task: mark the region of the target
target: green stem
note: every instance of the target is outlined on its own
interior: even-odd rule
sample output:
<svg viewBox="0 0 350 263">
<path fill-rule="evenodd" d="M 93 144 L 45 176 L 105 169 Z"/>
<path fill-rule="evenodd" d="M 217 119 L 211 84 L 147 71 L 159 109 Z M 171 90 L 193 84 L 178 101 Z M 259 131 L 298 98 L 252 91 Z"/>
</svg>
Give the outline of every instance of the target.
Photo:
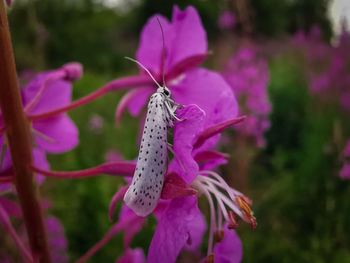
<svg viewBox="0 0 350 263">
<path fill-rule="evenodd" d="M 44 219 L 40 203 L 40 199 L 38 189 L 36 184 L 35 175 L 29 166 L 33 161 L 29 122 L 25 118 L 18 84 L 15 64 L 12 47 L 6 12 L 3 0 L 0 0 L 0 95 L 0 104 L 2 112 L 2 117 L 7 128 L 6 133 L 8 143 L 10 150 L 15 176 L 15 184 L 19 200 L 23 213 L 23 218 L 27 232 L 29 243 L 33 258 L 38 258 L 40 263 L 51 263 L 51 259 Z"/>
</svg>

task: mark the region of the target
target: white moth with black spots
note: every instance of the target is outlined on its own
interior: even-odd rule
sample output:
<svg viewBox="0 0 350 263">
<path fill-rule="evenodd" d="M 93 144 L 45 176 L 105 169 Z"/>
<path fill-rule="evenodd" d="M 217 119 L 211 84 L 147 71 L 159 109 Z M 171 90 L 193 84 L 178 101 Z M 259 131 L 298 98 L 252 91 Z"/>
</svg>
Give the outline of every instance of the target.
<svg viewBox="0 0 350 263">
<path fill-rule="evenodd" d="M 149 71 L 139 62 L 130 58 L 126 58 L 135 62 L 149 74 L 158 87 L 157 91 L 151 96 L 148 105 L 146 119 L 141 141 L 137 163 L 133 179 L 124 197 L 124 201 L 128 207 L 134 211 L 138 216 L 146 216 L 152 213 L 156 207 L 162 192 L 164 181 L 164 177 L 167 171 L 168 158 L 167 148 L 168 150 L 167 135 L 168 128 L 172 128 L 175 120 L 182 121 L 176 117 L 175 111 L 180 105 L 172 100 L 170 90 L 165 86 L 164 75 L 164 55 L 165 51 L 164 44 L 164 35 L 159 19 L 158 22 L 162 31 L 163 41 L 163 86 L 160 86 Z"/>
<path fill-rule="evenodd" d="M 129 188 L 124 196 L 124 200 L 127 206 L 133 210 L 138 216 L 146 216 L 153 212 L 159 200 L 162 190 L 164 181 L 164 177 L 167 171 L 168 156 L 167 149 L 167 129 L 173 127 L 174 119 L 178 118 L 174 114 L 177 106 L 170 97 L 170 92 L 165 86 L 159 88 L 150 98 L 145 124 L 142 136 L 138 159 L 133 179 Z"/>
</svg>

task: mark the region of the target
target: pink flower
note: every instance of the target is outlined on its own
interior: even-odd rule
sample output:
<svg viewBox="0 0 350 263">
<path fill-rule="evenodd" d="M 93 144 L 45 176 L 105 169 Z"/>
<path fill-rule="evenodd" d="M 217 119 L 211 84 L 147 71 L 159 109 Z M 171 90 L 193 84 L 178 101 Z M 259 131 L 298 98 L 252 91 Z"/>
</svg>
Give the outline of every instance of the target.
<svg viewBox="0 0 350 263">
<path fill-rule="evenodd" d="M 51 246 L 51 254 L 53 262 L 58 263 L 68 263 L 69 261 L 67 252 L 68 246 L 67 241 L 64 234 L 64 229 L 62 225 L 59 221 L 59 220 L 52 216 L 48 216 L 45 220 L 46 225 L 48 233 L 50 248 Z"/>
<path fill-rule="evenodd" d="M 213 244 L 214 235 L 219 231 L 224 230 L 223 221 L 227 221 L 231 229 L 237 226 L 232 210 L 244 220 L 250 223 L 255 227 L 255 220 L 248 205 L 250 201 L 242 194 L 228 186 L 220 176 L 210 171 L 206 171 L 199 169 L 209 163 L 209 167 L 214 168 L 224 160 L 226 155 L 211 151 L 217 141 L 217 136 L 222 130 L 231 126 L 236 120 L 228 121 L 223 124 L 218 124 L 205 129 L 204 125 L 211 122 L 205 118 L 205 113 L 195 105 L 189 105 L 177 113 L 180 118 L 187 118 L 184 122 L 178 123 L 174 131 L 174 152 L 177 157 L 169 166 L 169 172 L 166 178 L 161 198 L 156 209 L 153 213 L 159 221 L 148 252 L 147 262 L 175 262 L 178 255 L 182 249 L 197 250 L 202 240 L 207 226 L 204 217 L 198 208 L 197 197 L 192 194 L 196 193 L 191 187 L 207 197 L 210 205 L 211 224 L 209 234 L 208 255 L 214 255 Z M 128 226 L 137 225 L 136 229 L 125 227 L 126 235 L 131 238 L 141 227 L 145 219 L 138 216 L 124 206 L 119 220 L 130 220 Z M 112 213 L 117 199 L 121 199 L 128 186 L 124 186 L 114 197 L 111 205 Z M 218 200 L 218 211 L 214 211 L 213 196 Z M 220 246 L 216 253 L 220 256 Z M 234 258 L 240 258 L 241 252 Z M 129 240 L 123 244 L 131 244 Z M 200 166 L 196 160 L 201 161 Z M 231 240 L 230 234 L 227 239 Z M 216 222 L 216 214 L 218 217 Z"/>
<path fill-rule="evenodd" d="M 98 134 L 100 134 L 102 131 L 104 121 L 102 117 L 100 115 L 96 114 L 94 114 L 90 119 L 88 125 L 90 130 L 95 133 Z"/>
<path fill-rule="evenodd" d="M 150 18 L 141 33 L 140 44 L 137 53 L 137 60 L 147 68 L 159 82 L 162 78 L 162 49 L 163 45 L 161 31 L 158 23 L 155 17 L 158 17 L 163 28 L 165 39 L 165 77 L 166 83 L 172 94 L 174 100 L 178 103 L 184 105 L 191 104 L 195 104 L 204 110 L 211 121 L 220 122 L 234 117 L 237 113 L 237 103 L 233 94 L 230 88 L 219 74 L 202 68 L 194 69 L 207 57 L 207 46 L 206 33 L 202 25 L 197 11 L 193 7 L 189 7 L 184 11 L 180 11 L 175 5 L 171 22 L 159 15 Z M 118 107 L 117 112 L 117 120 L 121 117 L 123 111 L 128 107 L 132 115 L 137 115 L 146 103 L 149 97 L 156 89 L 155 85 L 151 86 L 146 86 L 131 91 L 123 98 Z M 146 74 L 142 70 L 140 74 Z"/>
<path fill-rule="evenodd" d="M 228 29 L 232 29 L 234 26 L 236 21 L 235 17 L 233 13 L 227 10 L 223 12 L 222 12 L 219 18 L 218 24 L 219 28 L 223 30 Z"/>
<path fill-rule="evenodd" d="M 263 147 L 265 144 L 264 133 L 270 126 L 268 115 L 271 110 L 271 105 L 267 96 L 267 87 L 269 80 L 269 74 L 266 61 L 258 57 L 254 48 L 242 48 L 237 53 L 228 63 L 225 67 L 222 74 L 233 90 L 239 101 L 241 114 L 248 115 L 247 119 L 242 123 L 234 127 L 240 133 L 255 138 L 255 142 L 258 147 Z"/>
<path fill-rule="evenodd" d="M 75 63 L 70 63 L 59 69 L 38 74 L 21 90 L 25 114 L 37 114 L 44 113 L 63 106 L 68 105 L 71 101 L 71 82 L 75 80 L 81 76 L 81 68 L 79 64 Z M 78 130 L 70 118 L 65 114 L 60 114 L 41 120 L 32 121 L 31 126 L 34 162 L 36 167 L 47 170 L 49 166 L 46 160 L 45 152 L 54 153 L 60 153 L 73 149 L 78 143 Z M 10 153 L 5 141 L 3 134 L 0 134 L 0 149 L 5 148 L 3 159 L 1 164 L 0 175 L 4 175 L 8 176 L 13 174 L 12 167 L 12 163 Z M 10 188 L 9 184 L 0 185 L 1 190 Z M 0 111 L 0 128 L 4 125 Z M 42 178 L 38 177 L 41 182 Z"/>
</svg>

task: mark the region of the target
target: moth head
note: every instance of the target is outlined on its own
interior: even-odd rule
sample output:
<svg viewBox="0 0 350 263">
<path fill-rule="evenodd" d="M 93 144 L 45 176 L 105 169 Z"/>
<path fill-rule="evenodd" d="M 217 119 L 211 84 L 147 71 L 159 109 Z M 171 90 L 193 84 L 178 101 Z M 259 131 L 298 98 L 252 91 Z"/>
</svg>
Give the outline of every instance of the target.
<svg viewBox="0 0 350 263">
<path fill-rule="evenodd" d="M 171 97 L 171 93 L 169 89 L 165 86 L 159 88 L 158 87 L 157 92 L 164 94 L 167 98 L 169 98 Z"/>
</svg>

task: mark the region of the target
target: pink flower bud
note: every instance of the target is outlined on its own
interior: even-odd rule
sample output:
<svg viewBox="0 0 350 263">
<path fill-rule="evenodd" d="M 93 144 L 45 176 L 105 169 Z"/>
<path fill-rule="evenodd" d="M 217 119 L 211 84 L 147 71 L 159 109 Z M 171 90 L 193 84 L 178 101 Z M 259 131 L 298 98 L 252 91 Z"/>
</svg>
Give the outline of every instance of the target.
<svg viewBox="0 0 350 263">
<path fill-rule="evenodd" d="M 76 62 L 72 62 L 63 66 L 62 69 L 63 70 L 66 72 L 66 79 L 70 81 L 75 81 L 79 79 L 82 75 L 83 69 L 81 64 Z"/>
</svg>

